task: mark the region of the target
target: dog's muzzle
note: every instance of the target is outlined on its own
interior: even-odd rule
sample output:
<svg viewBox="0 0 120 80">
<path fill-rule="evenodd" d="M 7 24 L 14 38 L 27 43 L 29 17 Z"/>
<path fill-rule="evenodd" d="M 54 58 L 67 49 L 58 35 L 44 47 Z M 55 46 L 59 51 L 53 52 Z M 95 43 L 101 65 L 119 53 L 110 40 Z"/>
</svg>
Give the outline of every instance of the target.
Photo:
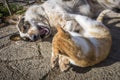
<svg viewBox="0 0 120 80">
<path fill-rule="evenodd" d="M 39 25 L 37 28 L 37 33 L 30 34 L 26 33 L 28 34 L 21 38 L 25 41 L 29 41 L 32 42 L 30 41 L 43 40 L 45 38 L 49 37 L 49 36 L 51 33 L 51 31 L 49 27 L 45 26 L 43 26 Z"/>
<path fill-rule="evenodd" d="M 49 27 L 45 26 L 39 26 L 38 28 L 39 32 L 39 36 L 42 40 L 43 39 L 47 37 L 51 34 L 51 31 Z"/>
</svg>

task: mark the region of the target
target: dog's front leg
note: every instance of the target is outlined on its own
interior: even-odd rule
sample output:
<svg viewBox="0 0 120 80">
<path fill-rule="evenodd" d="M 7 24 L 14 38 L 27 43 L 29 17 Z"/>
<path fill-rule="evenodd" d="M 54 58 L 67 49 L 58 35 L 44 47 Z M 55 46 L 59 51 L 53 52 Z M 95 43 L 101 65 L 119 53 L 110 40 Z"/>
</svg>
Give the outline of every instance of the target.
<svg viewBox="0 0 120 80">
<path fill-rule="evenodd" d="M 68 31 L 72 31 L 72 21 L 67 21 L 64 27 L 64 30 Z"/>
<path fill-rule="evenodd" d="M 65 13 L 64 18 L 66 21 L 64 28 L 64 30 L 69 31 L 77 31 L 81 29 L 80 25 L 78 23 L 75 19 L 76 15 L 74 14 L 68 14 L 70 13 L 66 14 Z"/>
<path fill-rule="evenodd" d="M 78 22 L 73 19 L 69 20 L 71 21 L 67 21 L 64 27 L 64 30 L 69 31 L 78 32 L 82 31 L 82 27 L 78 24 Z"/>
</svg>

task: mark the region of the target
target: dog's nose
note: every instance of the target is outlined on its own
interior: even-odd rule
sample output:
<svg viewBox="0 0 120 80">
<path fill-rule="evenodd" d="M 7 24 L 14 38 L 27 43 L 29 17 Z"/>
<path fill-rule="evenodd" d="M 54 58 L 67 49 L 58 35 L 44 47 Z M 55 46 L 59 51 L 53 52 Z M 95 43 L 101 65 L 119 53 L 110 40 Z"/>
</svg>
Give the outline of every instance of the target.
<svg viewBox="0 0 120 80">
<path fill-rule="evenodd" d="M 37 38 L 37 36 L 35 35 L 33 37 L 35 41 Z"/>
<path fill-rule="evenodd" d="M 32 41 L 33 41 L 37 40 L 37 36 L 36 35 L 32 35 Z"/>
</svg>

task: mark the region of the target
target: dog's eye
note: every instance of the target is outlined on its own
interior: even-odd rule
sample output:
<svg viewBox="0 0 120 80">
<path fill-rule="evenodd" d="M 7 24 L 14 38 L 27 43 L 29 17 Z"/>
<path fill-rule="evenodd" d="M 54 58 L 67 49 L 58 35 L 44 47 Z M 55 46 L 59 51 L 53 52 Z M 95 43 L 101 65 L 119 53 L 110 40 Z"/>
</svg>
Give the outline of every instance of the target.
<svg viewBox="0 0 120 80">
<path fill-rule="evenodd" d="M 30 26 L 28 25 L 24 25 L 23 27 L 25 30 L 30 28 Z"/>
<path fill-rule="evenodd" d="M 26 33 L 30 27 L 30 25 L 23 25 L 23 29 L 24 29 L 23 33 Z"/>
</svg>

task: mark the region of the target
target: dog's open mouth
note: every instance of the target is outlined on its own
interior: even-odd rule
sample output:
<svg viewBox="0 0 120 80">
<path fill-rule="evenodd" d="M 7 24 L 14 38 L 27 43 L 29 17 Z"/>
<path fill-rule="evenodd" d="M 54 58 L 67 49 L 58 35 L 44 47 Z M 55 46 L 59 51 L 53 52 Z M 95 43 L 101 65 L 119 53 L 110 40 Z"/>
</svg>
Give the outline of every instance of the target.
<svg viewBox="0 0 120 80">
<path fill-rule="evenodd" d="M 39 30 L 40 36 L 41 38 L 45 38 L 49 36 L 50 34 L 50 28 L 43 26 L 39 26 Z"/>
</svg>

